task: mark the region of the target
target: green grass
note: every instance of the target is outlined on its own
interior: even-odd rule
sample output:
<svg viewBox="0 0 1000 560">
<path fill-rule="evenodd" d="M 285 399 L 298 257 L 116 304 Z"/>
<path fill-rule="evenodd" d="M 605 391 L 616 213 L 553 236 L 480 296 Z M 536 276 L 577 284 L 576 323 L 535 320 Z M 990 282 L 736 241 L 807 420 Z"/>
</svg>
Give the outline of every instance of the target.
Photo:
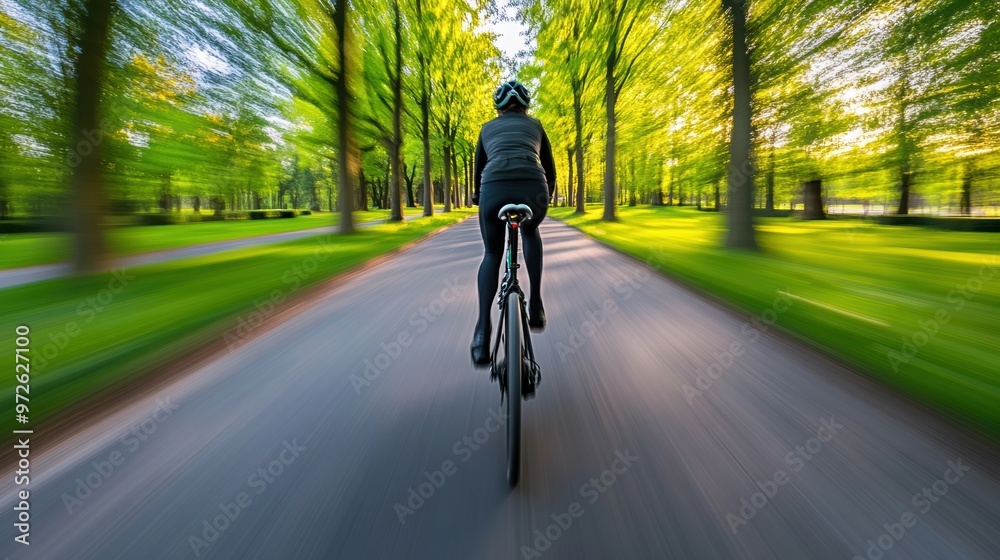
<svg viewBox="0 0 1000 560">
<path fill-rule="evenodd" d="M 792 306 L 777 318 L 778 325 L 910 395 L 997 438 L 1000 434 L 1000 255 L 1000 234 L 943 231 L 924 228 L 880 226 L 852 220 L 808 221 L 779 218 L 757 220 L 760 254 L 722 249 L 724 216 L 690 209 L 662 207 L 618 208 L 619 222 L 600 222 L 601 209 L 595 205 L 583 216 L 572 215 L 572 209 L 554 208 L 549 214 L 610 245 L 645 260 L 662 251 L 665 256 L 656 264 L 663 272 L 758 316 L 770 308 L 781 290 L 793 294 Z M 968 297 L 957 290 L 964 286 Z"/>
<path fill-rule="evenodd" d="M 201 222 L 172 225 L 119 227 L 109 228 L 109 242 L 113 253 L 117 255 L 128 255 L 221 241 L 324 227 L 339 224 L 339 214 L 317 213 L 290 219 L 247 220 L 221 222 Z M 69 245 L 69 235 L 60 233 L 41 233 L 37 234 L 12 234 L 0 237 L 0 269 L 4 269 L 60 262 L 67 260 Z M 354 216 L 356 223 L 368 222 L 388 218 L 389 210 L 355 211 Z M 418 208 L 406 208 L 404 215 L 418 214 L 423 211 Z"/>
<path fill-rule="evenodd" d="M 28 325 L 31 330 L 31 419 L 33 424 L 81 400 L 142 374 L 151 365 L 167 362 L 198 342 L 228 332 L 235 333 L 239 317 L 248 317 L 256 302 L 267 300 L 276 289 L 282 298 L 471 215 L 471 211 L 465 210 L 407 222 L 380 225 L 348 237 L 322 236 L 131 269 L 126 272 L 134 277 L 122 290 L 109 273 L 79 279 L 64 278 L 2 290 L 4 305 L 0 310 L 0 324 L 4 325 L 2 359 L 14 365 L 14 334 L 16 325 Z M 3 396 L 0 415 L 14 417 L 13 370 L 0 381 Z M 315 262 L 315 271 L 308 273 L 315 250 L 322 249 L 321 240 L 328 240 L 327 258 Z M 306 278 L 294 276 L 299 269 Z"/>
</svg>

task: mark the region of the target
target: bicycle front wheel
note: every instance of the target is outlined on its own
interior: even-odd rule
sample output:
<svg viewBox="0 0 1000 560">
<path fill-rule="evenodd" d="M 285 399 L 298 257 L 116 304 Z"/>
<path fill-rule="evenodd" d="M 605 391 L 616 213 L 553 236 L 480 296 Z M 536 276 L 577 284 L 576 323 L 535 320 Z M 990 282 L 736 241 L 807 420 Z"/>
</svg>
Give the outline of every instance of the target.
<svg viewBox="0 0 1000 560">
<path fill-rule="evenodd" d="M 506 424 L 507 432 L 507 479 L 511 487 L 516 486 L 519 480 L 520 462 L 521 412 L 522 346 L 522 322 L 521 313 L 522 309 L 520 296 L 515 293 L 508 296 L 506 304 L 506 337 L 505 346 L 507 397 Z"/>
</svg>

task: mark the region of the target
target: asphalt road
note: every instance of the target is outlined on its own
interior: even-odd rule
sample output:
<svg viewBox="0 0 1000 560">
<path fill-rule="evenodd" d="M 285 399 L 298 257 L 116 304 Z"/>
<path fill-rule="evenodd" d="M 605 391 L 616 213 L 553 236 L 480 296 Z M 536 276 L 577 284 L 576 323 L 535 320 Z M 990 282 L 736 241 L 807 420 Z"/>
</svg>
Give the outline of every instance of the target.
<svg viewBox="0 0 1000 560">
<path fill-rule="evenodd" d="M 1000 557 L 1000 473 L 996 454 L 926 412 L 794 342 L 754 328 L 781 321 L 782 298 L 756 323 L 717 307 L 557 222 L 545 223 L 545 296 L 549 328 L 534 339 L 544 376 L 537 398 L 525 404 L 522 485 L 510 492 L 504 481 L 504 434 L 491 414 L 499 409 L 499 394 L 484 372 L 471 369 L 468 354 L 475 309 L 473 280 L 481 252 L 476 219 L 471 219 L 351 279 L 318 299 L 310 309 L 262 332 L 254 341 L 209 363 L 32 459 L 30 547 L 15 543 L 13 476 L 1 482 L 4 537 L 0 557 L 49 559 L 516 559 L 845 559 L 995 559 Z M 670 258 L 667 248 L 652 258 Z"/>
</svg>

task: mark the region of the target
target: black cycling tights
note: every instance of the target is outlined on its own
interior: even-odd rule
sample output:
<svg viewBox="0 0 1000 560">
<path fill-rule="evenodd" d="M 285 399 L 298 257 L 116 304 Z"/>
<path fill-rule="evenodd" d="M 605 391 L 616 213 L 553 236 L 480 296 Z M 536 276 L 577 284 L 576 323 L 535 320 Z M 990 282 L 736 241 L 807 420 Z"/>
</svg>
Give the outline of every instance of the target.
<svg viewBox="0 0 1000 560">
<path fill-rule="evenodd" d="M 542 270 L 542 242 L 537 227 L 546 215 L 548 206 L 548 192 L 544 183 L 511 181 L 507 182 L 491 182 L 482 187 L 479 209 L 480 225 L 485 251 L 478 275 L 479 317 L 477 328 L 491 325 L 490 317 L 495 304 L 499 281 L 499 270 L 503 261 L 506 237 L 505 223 L 497 217 L 500 210 L 507 203 L 525 204 L 533 210 L 532 221 L 520 227 L 520 238 L 530 284 L 530 298 L 540 304 L 540 290 Z"/>
</svg>

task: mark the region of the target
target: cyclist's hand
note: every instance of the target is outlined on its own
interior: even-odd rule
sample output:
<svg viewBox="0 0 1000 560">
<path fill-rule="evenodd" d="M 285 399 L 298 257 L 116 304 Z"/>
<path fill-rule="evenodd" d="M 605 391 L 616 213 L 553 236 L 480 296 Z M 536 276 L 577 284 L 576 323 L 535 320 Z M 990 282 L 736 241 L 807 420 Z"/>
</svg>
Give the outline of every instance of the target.
<svg viewBox="0 0 1000 560">
<path fill-rule="evenodd" d="M 479 204 L 479 193 L 475 192 L 474 192 L 471 199 L 473 204 L 474 205 L 478 206 Z"/>
</svg>

